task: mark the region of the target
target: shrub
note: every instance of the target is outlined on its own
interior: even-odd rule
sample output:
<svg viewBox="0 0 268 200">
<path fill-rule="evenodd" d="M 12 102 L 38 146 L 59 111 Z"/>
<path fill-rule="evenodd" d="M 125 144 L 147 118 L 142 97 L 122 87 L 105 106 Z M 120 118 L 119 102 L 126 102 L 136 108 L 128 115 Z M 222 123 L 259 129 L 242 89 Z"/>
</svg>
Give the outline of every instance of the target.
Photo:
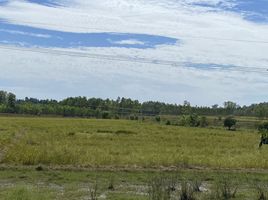
<svg viewBox="0 0 268 200">
<path fill-rule="evenodd" d="M 199 123 L 198 116 L 195 114 L 191 115 L 183 115 L 180 120 L 179 124 L 182 126 L 198 127 L 199 125 Z"/>
<path fill-rule="evenodd" d="M 118 119 L 116 120 L 120 119 L 119 115 L 115 115 L 114 118 L 114 119 Z"/>
<path fill-rule="evenodd" d="M 171 123 L 168 119 L 168 121 L 166 121 L 166 125 L 171 125 Z"/>
<path fill-rule="evenodd" d="M 160 116 L 156 116 L 155 118 L 156 122 L 160 122 L 161 120 Z"/>
<path fill-rule="evenodd" d="M 237 120 L 232 117 L 227 117 L 226 119 L 225 117 L 224 123 L 224 127 L 227 127 L 229 131 L 230 129 L 231 131 L 231 128 L 235 126 L 237 122 Z"/>
<path fill-rule="evenodd" d="M 110 118 L 110 113 L 108 112 L 102 112 L 102 119 L 110 119 L 111 117 Z"/>
</svg>

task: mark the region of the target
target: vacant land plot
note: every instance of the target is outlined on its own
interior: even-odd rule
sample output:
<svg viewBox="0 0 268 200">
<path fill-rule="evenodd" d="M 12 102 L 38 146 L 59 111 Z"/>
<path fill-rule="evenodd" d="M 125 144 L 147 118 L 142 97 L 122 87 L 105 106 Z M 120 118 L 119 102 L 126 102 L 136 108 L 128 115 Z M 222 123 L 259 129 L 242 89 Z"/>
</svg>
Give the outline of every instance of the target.
<svg viewBox="0 0 268 200">
<path fill-rule="evenodd" d="M 81 199 L 146 200 L 164 199 L 175 200 L 180 199 L 183 190 L 189 193 L 194 188 L 200 190 L 193 193 L 194 200 L 221 199 L 231 199 L 246 200 L 259 199 L 267 193 L 268 181 L 267 171 L 268 167 L 268 148 L 258 149 L 259 136 L 257 132 L 244 130 L 232 132 L 219 128 L 190 128 L 175 126 L 167 126 L 149 122 L 117 120 L 76 119 L 58 118 L 0 117 L 0 199 L 7 200 L 19 199 L 24 200 L 40 200 L 65 199 L 72 200 Z"/>
<path fill-rule="evenodd" d="M 268 169 L 268 152 L 268 148 L 258 149 L 259 136 L 257 132 L 251 131 L 242 131 L 230 132 L 223 129 L 201 128 L 189 128 L 174 126 L 168 126 L 136 121 L 110 120 L 80 119 L 47 118 L 0 117 L 0 156 L 2 165 L 37 165 L 41 164 L 53 167 L 63 167 L 104 168 L 106 167 L 135 169 L 136 168 L 195 168 L 256 169 Z"/>
</svg>

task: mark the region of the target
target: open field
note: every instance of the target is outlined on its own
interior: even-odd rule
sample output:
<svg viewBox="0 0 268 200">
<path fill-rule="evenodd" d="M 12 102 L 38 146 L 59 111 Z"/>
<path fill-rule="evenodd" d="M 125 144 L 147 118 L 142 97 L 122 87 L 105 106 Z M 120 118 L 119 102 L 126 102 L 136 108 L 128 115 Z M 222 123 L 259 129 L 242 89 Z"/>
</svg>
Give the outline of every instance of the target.
<svg viewBox="0 0 268 200">
<path fill-rule="evenodd" d="M 238 189 L 234 199 L 243 200 L 258 200 L 258 185 L 266 192 L 268 184 L 268 157 L 266 157 L 268 150 L 266 146 L 258 150 L 259 136 L 255 130 L 242 128 L 237 131 L 228 131 L 220 127 L 200 128 L 193 128 L 174 126 L 168 126 L 150 122 L 119 120 L 108 120 L 61 118 L 4 117 L 0 117 L 0 199 L 10 200 L 17 199 L 23 200 L 76 199 L 93 199 L 90 195 L 96 191 L 94 189 L 97 185 L 96 194 L 97 199 L 124 200 L 144 200 L 150 199 L 150 190 L 155 180 L 163 179 L 165 184 L 174 184 L 175 188 L 171 195 L 174 200 L 179 198 L 179 192 L 184 181 L 191 183 L 198 180 L 201 184 L 202 192 L 195 193 L 196 200 L 207 200 L 218 184 L 225 183 L 233 190 Z M 258 121 L 253 119 L 254 123 Z"/>
<path fill-rule="evenodd" d="M 188 128 L 184 127 L 160 125 L 153 123 L 144 123 L 137 121 L 81 119 L 47 118 L 11 118 L 1 117 L 0 124 L 1 164 L 10 165 L 37 165 L 41 164 L 51 166 L 67 166 L 89 168 L 107 167 L 122 168 L 158 168 L 163 167 L 186 168 L 194 167 L 203 168 L 252 169 L 268 169 L 267 147 L 258 150 L 259 137 L 258 133 L 254 131 L 240 131 L 232 132 L 217 128 Z"/>
</svg>

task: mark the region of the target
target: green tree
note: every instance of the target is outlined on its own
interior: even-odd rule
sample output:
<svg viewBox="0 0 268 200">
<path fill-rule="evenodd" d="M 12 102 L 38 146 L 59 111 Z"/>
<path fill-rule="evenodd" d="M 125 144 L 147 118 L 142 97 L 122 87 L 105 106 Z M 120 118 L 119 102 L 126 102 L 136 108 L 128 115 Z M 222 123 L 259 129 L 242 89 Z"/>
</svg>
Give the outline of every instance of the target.
<svg viewBox="0 0 268 200">
<path fill-rule="evenodd" d="M 230 129 L 231 131 L 231 128 L 235 126 L 237 122 L 237 120 L 232 117 L 227 117 L 226 119 L 225 117 L 224 123 L 224 127 L 227 127 L 229 131 Z"/>
<path fill-rule="evenodd" d="M 16 104 L 16 98 L 15 94 L 11 93 L 8 93 L 7 100 L 7 104 L 9 108 L 13 111 L 14 111 Z"/>
<path fill-rule="evenodd" d="M 0 106 L 2 104 L 6 104 L 7 100 L 7 92 L 4 91 L 0 91 Z"/>
</svg>

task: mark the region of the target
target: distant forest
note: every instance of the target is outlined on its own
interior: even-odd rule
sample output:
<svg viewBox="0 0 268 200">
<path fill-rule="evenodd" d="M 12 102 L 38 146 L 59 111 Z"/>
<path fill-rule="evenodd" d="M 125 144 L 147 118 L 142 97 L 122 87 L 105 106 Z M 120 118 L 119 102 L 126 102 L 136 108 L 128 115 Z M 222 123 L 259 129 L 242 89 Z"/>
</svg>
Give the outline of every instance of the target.
<svg viewBox="0 0 268 200">
<path fill-rule="evenodd" d="M 117 100 L 96 98 L 76 97 L 71 97 L 60 101 L 54 100 L 42 100 L 34 98 L 17 99 L 15 94 L 2 91 L 0 91 L 0 113 L 26 114 L 39 116 L 44 115 L 53 115 L 69 117 L 90 117 L 107 119 L 112 118 L 117 119 L 122 118 L 147 116 L 170 115 L 187 115 L 194 114 L 206 116 L 225 116 L 229 115 L 240 116 L 253 116 L 261 118 L 268 118 L 268 103 L 253 104 L 249 106 L 240 106 L 234 102 L 229 101 L 224 103 L 222 106 L 216 105 L 209 107 L 192 106 L 187 100 L 182 105 L 176 104 L 171 104 L 154 101 L 150 101 L 141 103 L 137 100 L 133 100 L 128 98 L 117 98 Z"/>
</svg>

